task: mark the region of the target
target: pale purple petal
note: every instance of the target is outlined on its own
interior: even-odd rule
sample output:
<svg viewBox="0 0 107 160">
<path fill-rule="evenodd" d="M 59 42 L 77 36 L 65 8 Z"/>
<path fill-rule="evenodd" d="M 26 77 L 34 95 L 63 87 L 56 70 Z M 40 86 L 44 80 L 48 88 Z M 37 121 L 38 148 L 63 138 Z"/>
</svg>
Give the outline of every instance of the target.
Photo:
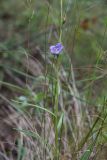
<svg viewBox="0 0 107 160">
<path fill-rule="evenodd" d="M 50 46 L 50 52 L 53 53 L 55 52 L 55 46 Z"/>
<path fill-rule="evenodd" d="M 65 47 L 60 43 L 55 44 L 57 45 L 51 46 L 50 47 L 50 52 L 55 55 L 59 55 L 63 49 Z"/>
</svg>

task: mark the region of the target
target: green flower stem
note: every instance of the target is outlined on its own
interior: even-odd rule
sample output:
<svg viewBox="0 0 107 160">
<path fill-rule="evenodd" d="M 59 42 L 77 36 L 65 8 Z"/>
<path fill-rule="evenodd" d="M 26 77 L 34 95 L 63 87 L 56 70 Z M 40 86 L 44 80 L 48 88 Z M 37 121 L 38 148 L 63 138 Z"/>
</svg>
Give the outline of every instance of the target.
<svg viewBox="0 0 107 160">
<path fill-rule="evenodd" d="M 58 123 L 58 105 L 59 93 L 58 92 L 59 88 L 58 90 L 59 84 L 59 71 L 58 73 L 59 67 L 58 63 L 58 59 L 57 57 L 56 68 L 56 76 L 55 89 L 55 116 L 56 114 L 55 123 L 55 142 L 56 154 L 55 152 L 56 156 L 56 160 L 60 159 L 59 158 L 59 148 L 58 135 L 58 131 L 57 127 Z"/>
<path fill-rule="evenodd" d="M 59 73 L 60 63 L 60 59 L 61 58 L 57 57 L 56 64 L 56 75 L 55 90 L 55 117 L 56 115 L 55 122 L 55 149 L 56 147 L 55 152 L 56 156 L 55 154 L 55 160 L 59 160 L 59 144 L 58 129 L 57 127 L 58 123 L 58 108 L 59 94 Z M 63 2 L 62 1 L 64 0 L 60 0 L 60 31 L 59 38 L 59 42 L 61 42 L 62 34 L 62 10 L 63 10 L 62 6 Z"/>
<path fill-rule="evenodd" d="M 62 0 L 60 0 L 60 29 L 59 42 L 61 42 L 62 34 L 62 15 L 63 17 L 62 13 L 63 9 L 63 4 Z"/>
</svg>

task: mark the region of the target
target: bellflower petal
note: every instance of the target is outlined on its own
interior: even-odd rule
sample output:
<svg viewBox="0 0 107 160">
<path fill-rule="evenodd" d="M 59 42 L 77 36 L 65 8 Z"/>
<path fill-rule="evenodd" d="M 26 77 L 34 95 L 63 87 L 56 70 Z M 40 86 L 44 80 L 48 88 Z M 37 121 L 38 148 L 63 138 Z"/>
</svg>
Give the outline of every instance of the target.
<svg viewBox="0 0 107 160">
<path fill-rule="evenodd" d="M 61 43 L 58 43 L 55 45 L 50 46 L 50 52 L 54 55 L 59 55 L 62 51 L 64 47 Z"/>
</svg>

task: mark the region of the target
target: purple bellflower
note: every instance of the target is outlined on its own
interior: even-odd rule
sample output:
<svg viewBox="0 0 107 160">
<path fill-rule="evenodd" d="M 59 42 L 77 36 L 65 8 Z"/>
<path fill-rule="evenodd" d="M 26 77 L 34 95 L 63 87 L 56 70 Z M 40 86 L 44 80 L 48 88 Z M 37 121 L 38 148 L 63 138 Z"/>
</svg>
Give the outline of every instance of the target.
<svg viewBox="0 0 107 160">
<path fill-rule="evenodd" d="M 62 51 L 64 47 L 61 43 L 57 43 L 56 45 L 50 46 L 50 50 L 51 54 L 56 55 L 54 56 L 58 56 Z"/>
</svg>

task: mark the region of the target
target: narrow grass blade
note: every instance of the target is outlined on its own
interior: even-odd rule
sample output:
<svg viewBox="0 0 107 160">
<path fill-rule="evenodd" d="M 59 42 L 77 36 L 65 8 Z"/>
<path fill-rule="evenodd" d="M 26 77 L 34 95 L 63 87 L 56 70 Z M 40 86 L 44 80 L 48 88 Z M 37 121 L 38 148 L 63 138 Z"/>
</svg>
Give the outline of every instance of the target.
<svg viewBox="0 0 107 160">
<path fill-rule="evenodd" d="M 81 160 L 88 160 L 93 150 L 94 145 L 92 143 L 85 152 L 80 159 Z"/>
<path fill-rule="evenodd" d="M 18 156 L 17 160 L 24 160 L 26 154 L 26 150 L 25 149 L 21 143 L 19 139 L 18 144 Z"/>
<path fill-rule="evenodd" d="M 58 131 L 59 132 L 62 126 L 63 122 L 64 113 L 62 113 L 59 120 L 57 127 Z"/>
<path fill-rule="evenodd" d="M 53 116 L 56 117 L 54 113 L 47 109 L 40 106 L 28 103 L 25 105 L 30 106 L 31 106 L 45 111 L 49 113 Z M 19 104 L 22 104 L 22 102 L 17 101 L 13 100 L 11 101 L 15 102 Z"/>
<path fill-rule="evenodd" d="M 16 85 L 6 82 L 0 81 L 0 85 L 1 84 L 10 88 L 11 89 L 15 89 L 16 92 L 16 90 L 21 92 L 24 93 L 26 92 L 26 89 L 24 89 Z"/>
</svg>

